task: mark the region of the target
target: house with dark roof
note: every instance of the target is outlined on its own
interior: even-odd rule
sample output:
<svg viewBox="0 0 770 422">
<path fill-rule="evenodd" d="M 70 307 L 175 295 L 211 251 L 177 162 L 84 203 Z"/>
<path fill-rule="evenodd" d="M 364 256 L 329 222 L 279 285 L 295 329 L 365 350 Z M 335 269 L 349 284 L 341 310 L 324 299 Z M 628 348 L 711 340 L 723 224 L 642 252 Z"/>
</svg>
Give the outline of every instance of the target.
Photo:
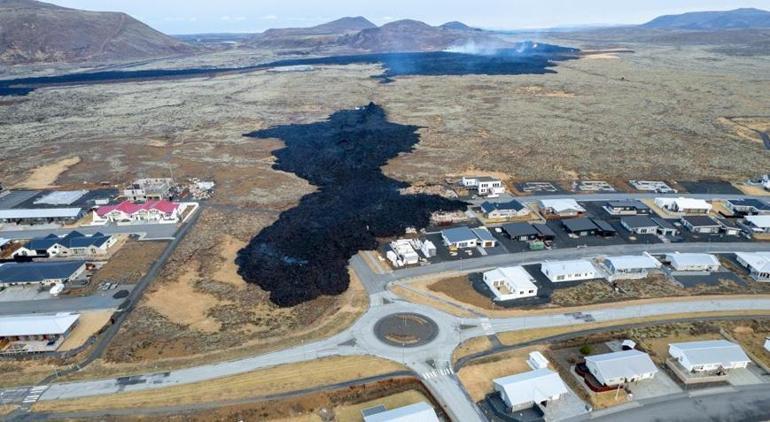
<svg viewBox="0 0 770 422">
<path fill-rule="evenodd" d="M 708 234 L 718 234 L 721 230 L 721 226 L 719 222 L 711 216 L 701 215 L 695 216 L 686 216 L 681 218 L 682 225 L 688 229 L 691 233 Z"/>
<path fill-rule="evenodd" d="M 494 202 L 485 201 L 480 207 L 485 217 L 489 219 L 504 219 L 528 216 L 532 211 L 518 200 L 512 200 L 509 202 Z"/>
<path fill-rule="evenodd" d="M 679 233 L 679 229 L 670 222 L 668 220 L 656 217 L 651 218 L 658 226 L 657 233 L 664 236 L 677 236 Z"/>
<path fill-rule="evenodd" d="M 591 221 L 598 227 L 597 234 L 604 237 L 611 237 L 617 235 L 617 231 L 611 224 L 604 220 L 600 219 L 592 218 Z"/>
<path fill-rule="evenodd" d="M 577 219 L 563 220 L 562 225 L 568 233 L 577 236 L 589 236 L 596 235 L 600 229 L 591 219 L 587 218 L 575 218 Z"/>
<path fill-rule="evenodd" d="M 725 208 L 731 212 L 736 216 L 741 217 L 749 215 L 770 215 L 770 204 L 761 200 L 752 198 L 743 198 L 739 199 L 727 200 L 724 203 Z"/>
<path fill-rule="evenodd" d="M 40 238 L 33 239 L 25 245 L 14 251 L 13 257 L 92 257 L 105 256 L 109 253 L 109 249 L 114 246 L 117 241 L 114 236 L 97 233 L 90 235 L 85 235 L 77 231 L 73 231 L 62 237 L 53 234 Z"/>
<path fill-rule="evenodd" d="M 735 222 L 731 220 L 727 219 L 717 219 L 718 222 L 721 228 L 721 232 L 729 236 L 739 236 L 742 232 L 742 228 Z"/>
<path fill-rule="evenodd" d="M 86 269 L 86 261 L 61 261 L 59 262 L 51 261 L 48 262 L 8 263 L 0 264 L 0 286 L 7 285 L 24 285 L 35 284 L 50 285 L 58 283 L 63 284 L 78 278 Z"/>
<path fill-rule="evenodd" d="M 546 241 L 552 241 L 556 239 L 556 234 L 548 225 L 544 224 L 533 224 L 533 226 L 537 231 L 539 233 L 537 237 L 539 240 Z"/>
<path fill-rule="evenodd" d="M 502 229 L 505 234 L 513 240 L 522 241 L 528 241 L 537 239 L 541 233 L 532 225 L 527 223 L 510 223 L 502 226 Z"/>
<path fill-rule="evenodd" d="M 659 226 L 652 218 L 648 216 L 636 215 L 632 216 L 622 217 L 620 221 L 623 228 L 634 234 L 657 234 Z"/>
<path fill-rule="evenodd" d="M 608 201 L 603 207 L 609 214 L 618 216 L 621 215 L 649 215 L 651 212 L 650 208 L 639 200 L 619 200 L 615 201 Z"/>
</svg>

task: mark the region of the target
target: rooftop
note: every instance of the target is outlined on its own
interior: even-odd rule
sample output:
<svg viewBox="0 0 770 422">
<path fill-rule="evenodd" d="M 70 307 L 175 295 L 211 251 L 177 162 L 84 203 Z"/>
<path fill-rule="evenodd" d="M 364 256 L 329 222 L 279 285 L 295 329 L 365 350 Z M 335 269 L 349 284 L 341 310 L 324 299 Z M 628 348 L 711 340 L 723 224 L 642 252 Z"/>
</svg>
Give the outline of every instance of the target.
<svg viewBox="0 0 770 422">
<path fill-rule="evenodd" d="M 723 366 L 727 366 L 735 362 L 750 362 L 749 358 L 740 346 L 726 340 L 711 340 L 707 341 L 701 341 L 681 343 L 674 343 L 670 344 L 670 350 L 677 350 L 684 354 L 691 364 L 696 365 L 719 364 Z"/>
<path fill-rule="evenodd" d="M 57 218 L 76 218 L 80 216 L 82 212 L 82 208 L 45 208 L 43 209 L 14 209 L 0 210 L 0 219 L 8 219 L 12 220 L 19 219 L 34 219 Z"/>
<path fill-rule="evenodd" d="M 575 219 L 571 219 L 562 221 L 562 223 L 569 231 L 574 232 L 580 232 L 585 231 L 598 230 L 599 228 L 591 219 L 587 218 L 579 218 Z"/>
<path fill-rule="evenodd" d="M 530 224 L 526 223 L 510 223 L 502 226 L 503 231 L 505 231 L 508 235 L 512 237 L 531 236 L 536 236 L 540 234 L 540 233 L 535 227 Z"/>
<path fill-rule="evenodd" d="M 674 253 L 672 254 L 667 254 L 665 258 L 675 266 L 710 265 L 719 265 L 720 263 L 719 259 L 714 255 L 702 253 Z"/>
<path fill-rule="evenodd" d="M 699 216 L 688 216 L 682 217 L 682 220 L 694 227 L 707 227 L 720 226 L 720 222 L 712 217 L 704 215 Z"/>
<path fill-rule="evenodd" d="M 582 260 L 569 260 L 565 261 L 546 261 L 541 265 L 543 273 L 547 270 L 552 275 L 562 275 L 582 273 L 593 273 L 597 270 L 590 261 Z"/>
<path fill-rule="evenodd" d="M 751 267 L 759 272 L 770 272 L 770 252 L 739 252 L 735 254 L 745 262 Z"/>
<path fill-rule="evenodd" d="M 387 411 L 364 415 L 364 422 L 440 422 L 434 410 L 427 402 L 420 402 L 415 404 L 410 405 Z"/>
<path fill-rule="evenodd" d="M 73 231 L 62 237 L 59 237 L 53 234 L 44 237 L 31 240 L 25 247 L 30 250 L 48 250 L 52 245 L 58 244 L 67 248 L 80 248 L 92 246 L 99 247 L 110 240 L 111 236 L 100 233 L 96 233 L 90 236 L 86 236 L 79 232 Z"/>
<path fill-rule="evenodd" d="M 608 206 L 614 208 L 632 208 L 645 210 L 650 208 L 647 205 L 638 200 L 627 199 L 629 200 L 619 200 L 606 202 Z"/>
<path fill-rule="evenodd" d="M 751 216 L 746 216 L 745 219 L 748 222 L 757 227 L 764 228 L 770 228 L 770 215 L 755 215 Z"/>
<path fill-rule="evenodd" d="M 757 210 L 766 210 L 764 211 L 770 210 L 770 204 L 761 200 L 753 198 L 745 198 L 741 199 L 735 199 L 726 201 L 735 206 L 744 207 L 751 207 Z"/>
<path fill-rule="evenodd" d="M 487 201 L 481 204 L 481 208 L 486 214 L 495 210 L 510 210 L 519 211 L 525 208 L 523 204 L 517 200 L 513 200 L 508 202 L 491 202 Z"/>
<path fill-rule="evenodd" d="M 165 213 L 172 213 L 178 209 L 179 204 L 177 203 L 165 200 L 154 200 L 139 204 L 128 201 L 124 201 L 117 205 L 111 205 L 99 207 L 96 211 L 97 215 L 103 216 L 113 211 L 119 211 L 128 214 L 133 214 L 140 211 L 145 211 L 156 210 Z"/>
<path fill-rule="evenodd" d="M 483 241 L 496 241 L 496 239 L 487 228 L 483 227 L 478 227 L 480 228 L 475 228 L 471 230 L 476 236 L 479 239 Z"/>
<path fill-rule="evenodd" d="M 554 396 L 560 396 L 568 392 L 567 387 L 557 373 L 547 368 L 542 368 L 493 380 L 496 385 L 505 390 L 505 392 L 513 406 L 533 402 L 538 403 L 549 399 Z"/>
<path fill-rule="evenodd" d="M 488 275 L 494 280 L 505 280 L 514 287 L 515 290 L 524 290 L 537 289 L 537 287 L 534 283 L 534 279 L 522 266 L 517 266 L 513 267 L 503 267 L 492 270 L 484 275 Z"/>
<path fill-rule="evenodd" d="M 56 315 L 28 315 L 18 316 L 0 317 L 0 337 L 20 336 L 31 335 L 58 335 L 66 333 L 79 319 L 79 314 L 58 314 Z"/>
<path fill-rule="evenodd" d="M 622 224 L 632 229 L 645 228 L 657 227 L 658 225 L 653 219 L 647 216 L 630 216 L 626 217 L 622 217 L 621 220 Z"/>
<path fill-rule="evenodd" d="M 592 362 L 605 379 L 624 378 L 633 378 L 641 374 L 655 372 L 659 371 L 647 354 L 637 350 L 626 350 L 624 351 L 588 356 L 584 359 L 588 362 Z"/>
<path fill-rule="evenodd" d="M 552 209 L 556 212 L 568 211 L 572 210 L 580 212 L 585 212 L 585 209 L 577 203 L 574 199 L 566 198 L 559 199 L 546 199 L 540 200 L 540 204 L 542 208 L 548 208 Z"/>
<path fill-rule="evenodd" d="M 85 261 L 58 261 L 54 262 L 42 262 L 10 263 L 0 264 L 0 283 L 13 283 L 38 282 L 48 280 L 69 278 L 81 267 L 85 264 Z"/>
<path fill-rule="evenodd" d="M 453 228 L 444 230 L 443 229 L 442 234 L 446 239 L 450 243 L 454 243 L 467 241 L 472 240 L 476 240 L 477 238 L 474 232 L 465 226 Z"/>
<path fill-rule="evenodd" d="M 612 266 L 616 270 L 620 271 L 638 269 L 656 269 L 661 266 L 660 262 L 648 255 L 628 255 L 622 256 L 607 257 L 606 259 Z"/>
</svg>

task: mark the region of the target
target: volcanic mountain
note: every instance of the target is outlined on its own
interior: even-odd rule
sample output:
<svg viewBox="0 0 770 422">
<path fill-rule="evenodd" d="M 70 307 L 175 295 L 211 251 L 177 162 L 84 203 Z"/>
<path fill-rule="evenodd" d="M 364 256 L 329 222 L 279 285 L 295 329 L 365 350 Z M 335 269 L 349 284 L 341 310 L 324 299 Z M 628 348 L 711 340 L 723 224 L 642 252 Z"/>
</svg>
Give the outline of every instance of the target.
<svg viewBox="0 0 770 422">
<path fill-rule="evenodd" d="M 193 48 L 187 44 L 164 34 L 123 13 L 109 12 L 95 12 L 66 8 L 32 0 L 0 0 L 0 64 L 15 64 L 45 62 L 67 62 L 120 60 L 167 56 L 192 52 Z"/>
<path fill-rule="evenodd" d="M 694 12 L 677 15 L 673 15 L 661 16 L 643 25 L 644 28 L 655 29 L 705 30 L 755 29 L 760 28 L 770 28 L 770 12 L 752 8 L 742 8 L 729 11 L 716 11 Z"/>
<path fill-rule="evenodd" d="M 377 26 L 363 17 L 345 17 L 334 21 L 312 27 L 302 28 L 281 28 L 269 29 L 262 33 L 254 36 L 252 40 L 252 44 L 262 47 L 269 48 L 301 48 L 314 47 L 337 43 L 339 38 L 345 35 L 359 32 L 368 29 L 375 28 Z"/>
</svg>

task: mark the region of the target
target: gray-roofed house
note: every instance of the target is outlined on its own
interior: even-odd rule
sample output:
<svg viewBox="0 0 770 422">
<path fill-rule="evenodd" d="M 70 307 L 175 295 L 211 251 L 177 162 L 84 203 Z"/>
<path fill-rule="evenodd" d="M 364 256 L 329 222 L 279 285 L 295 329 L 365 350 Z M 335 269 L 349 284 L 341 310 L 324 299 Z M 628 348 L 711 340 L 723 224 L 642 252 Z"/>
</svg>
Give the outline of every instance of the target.
<svg viewBox="0 0 770 422">
<path fill-rule="evenodd" d="M 539 232 L 538 239 L 545 241 L 553 241 L 556 237 L 556 233 L 546 224 L 533 224 L 533 227 Z"/>
<path fill-rule="evenodd" d="M 636 234 L 657 234 L 659 226 L 653 219 L 648 216 L 643 216 L 639 215 L 637 216 L 629 216 L 621 218 L 621 225 L 630 232 Z"/>
<path fill-rule="evenodd" d="M 96 233 L 92 235 L 85 235 L 77 231 L 73 231 L 62 237 L 52 234 L 45 237 L 33 239 L 25 245 L 13 252 L 13 256 L 42 257 L 93 257 L 104 256 L 108 254 L 109 250 L 117 241 L 115 237 L 100 233 Z"/>
<path fill-rule="evenodd" d="M 585 357 L 586 366 L 591 374 L 604 386 L 612 387 L 624 384 L 653 378 L 658 371 L 648 354 L 633 349 L 629 350 L 590 356 Z"/>
<path fill-rule="evenodd" d="M 474 232 L 466 226 L 459 227 L 443 230 L 441 234 L 445 247 L 461 249 L 468 248 L 476 248 L 478 245 L 478 238 Z"/>
<path fill-rule="evenodd" d="M 655 217 L 651 219 L 658 225 L 657 233 L 664 236 L 675 236 L 679 234 L 679 230 L 672 223 L 665 219 Z"/>
<path fill-rule="evenodd" d="M 65 283 L 73 280 L 79 277 L 85 271 L 86 265 L 86 261 L 58 261 L 56 262 L 44 262 L 10 263 L 0 264 L 0 285 L 24 285 L 35 284 L 50 285 L 58 283 Z"/>
<path fill-rule="evenodd" d="M 603 207 L 609 214 L 618 216 L 619 215 L 649 215 L 651 212 L 649 206 L 638 200 L 619 200 L 615 201 L 608 201 Z"/>
<path fill-rule="evenodd" d="M 0 223 L 6 223 L 26 225 L 36 224 L 57 223 L 67 224 L 76 222 L 86 214 L 83 208 L 42 208 L 40 209 L 6 209 L 0 210 Z"/>
<path fill-rule="evenodd" d="M 532 225 L 527 223 L 510 223 L 502 226 L 502 230 L 513 240 L 523 241 L 527 241 L 537 239 L 541 233 Z"/>
<path fill-rule="evenodd" d="M 478 244 L 483 248 L 493 248 L 497 246 L 497 240 L 486 227 L 479 227 L 477 228 L 473 228 L 472 231 L 476 236 L 478 240 Z"/>
<path fill-rule="evenodd" d="M 591 219 L 587 218 L 575 218 L 577 219 L 563 220 L 562 224 L 567 232 L 574 235 L 579 236 L 589 236 L 597 234 L 599 228 Z"/>
<path fill-rule="evenodd" d="M 675 361 L 689 372 L 704 372 L 735 369 L 742 368 L 746 368 L 751 361 L 750 359 L 739 345 L 725 340 L 709 340 L 705 341 L 700 341 L 680 343 L 673 343 L 669 345 L 669 353 Z"/>
<path fill-rule="evenodd" d="M 725 208 L 732 212 L 735 216 L 758 215 L 770 215 L 770 204 L 755 198 L 744 198 L 740 199 L 736 199 L 724 201 Z"/>
<path fill-rule="evenodd" d="M 512 200 L 508 202 L 494 202 L 485 201 L 480 207 L 486 218 L 493 219 L 504 219 L 528 216 L 532 211 L 518 200 Z"/>
<path fill-rule="evenodd" d="M 695 216 L 688 216 L 682 217 L 681 221 L 684 227 L 686 227 L 690 232 L 702 234 L 718 234 L 721 230 L 721 226 L 718 221 L 710 216 L 702 215 Z"/>
</svg>

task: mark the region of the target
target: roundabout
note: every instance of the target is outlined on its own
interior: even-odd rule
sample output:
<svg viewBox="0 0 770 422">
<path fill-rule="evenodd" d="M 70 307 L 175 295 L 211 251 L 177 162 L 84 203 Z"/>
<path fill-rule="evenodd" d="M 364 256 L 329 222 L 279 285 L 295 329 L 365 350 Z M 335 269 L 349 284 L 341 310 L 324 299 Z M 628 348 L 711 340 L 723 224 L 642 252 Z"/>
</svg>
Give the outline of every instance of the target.
<svg viewBox="0 0 770 422">
<path fill-rule="evenodd" d="M 428 344 L 435 340 L 439 333 L 439 328 L 436 322 L 428 317 L 419 313 L 405 312 L 400 312 L 389 315 L 382 318 L 376 322 L 373 329 L 375 335 L 379 341 L 391 346 L 406 348 L 411 348 L 423 346 Z"/>
</svg>

